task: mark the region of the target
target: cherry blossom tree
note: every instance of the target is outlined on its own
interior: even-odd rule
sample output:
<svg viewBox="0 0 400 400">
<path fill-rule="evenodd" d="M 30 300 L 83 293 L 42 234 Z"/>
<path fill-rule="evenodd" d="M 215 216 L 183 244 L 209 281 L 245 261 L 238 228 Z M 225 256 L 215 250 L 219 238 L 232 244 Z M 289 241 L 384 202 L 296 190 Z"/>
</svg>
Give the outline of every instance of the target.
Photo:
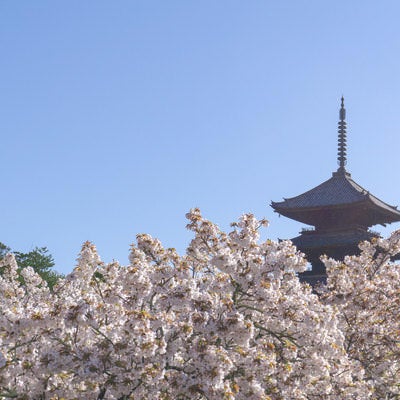
<svg viewBox="0 0 400 400">
<path fill-rule="evenodd" d="M 400 252 L 400 231 L 396 231 L 387 240 L 375 239 L 371 242 L 365 242 L 360 245 L 361 256 L 347 256 L 342 263 L 325 257 L 324 261 L 328 272 L 328 282 L 322 297 L 324 303 L 334 305 L 339 309 L 340 328 L 345 336 L 345 348 L 349 357 L 360 362 L 365 372 L 365 381 L 374 388 L 373 399 L 400 399 L 400 265 L 392 261 Z"/>
<path fill-rule="evenodd" d="M 23 283 L 18 279 L 17 264 L 11 254 L 1 260 L 0 293 L 0 398 L 33 399 L 102 399 L 219 400 L 362 399 L 375 398 L 389 388 L 393 399 L 399 380 L 395 353 L 398 349 L 395 316 L 398 309 L 391 309 L 390 296 L 399 296 L 398 286 L 392 285 L 385 306 L 378 304 L 383 294 L 364 295 L 375 298 L 371 309 L 367 303 L 358 304 L 351 285 L 352 267 L 363 269 L 362 264 L 379 265 L 373 289 L 378 288 L 386 294 L 385 280 L 389 277 L 390 261 L 395 239 L 365 246 L 361 258 L 349 258 L 343 263 L 326 260 L 330 274 L 328 285 L 321 297 L 312 292 L 310 287 L 300 283 L 297 274 L 305 270 L 306 260 L 289 241 L 260 241 L 259 230 L 267 221 L 258 221 L 250 214 L 244 215 L 228 234 L 194 210 L 187 214 L 189 228 L 194 235 L 185 255 L 181 256 L 173 249 L 165 249 L 158 240 L 142 233 L 131 248 L 129 266 L 102 262 L 93 244 L 85 242 L 79 255 L 76 268 L 50 291 L 47 284 L 30 268 L 23 268 Z M 388 337 L 381 347 L 374 341 L 386 338 L 378 328 L 382 323 L 387 324 Z M 374 318 L 374 331 L 368 331 L 368 314 Z M 376 255 L 378 247 L 386 249 L 381 257 Z M 381 275 L 387 269 L 388 277 Z M 361 331 L 355 333 L 358 323 Z M 388 313 L 394 317 L 389 321 Z"/>
</svg>

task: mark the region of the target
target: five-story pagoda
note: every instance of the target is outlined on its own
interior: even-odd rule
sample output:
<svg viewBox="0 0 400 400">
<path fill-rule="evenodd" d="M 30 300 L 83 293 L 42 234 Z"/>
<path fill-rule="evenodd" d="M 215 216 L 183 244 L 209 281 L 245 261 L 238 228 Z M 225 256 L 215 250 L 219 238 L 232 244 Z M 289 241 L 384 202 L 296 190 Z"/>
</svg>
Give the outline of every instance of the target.
<svg viewBox="0 0 400 400">
<path fill-rule="evenodd" d="M 272 202 L 271 207 L 278 213 L 292 219 L 316 227 L 312 229 L 303 229 L 300 235 L 291 240 L 300 251 L 304 252 L 313 269 L 302 274 L 301 279 L 313 285 L 319 281 L 324 282 L 326 278 L 326 270 L 319 257 L 324 254 L 339 260 L 345 256 L 359 253 L 358 244 L 362 241 L 372 239 L 380 234 L 368 230 L 371 226 L 379 224 L 384 225 L 400 220 L 400 213 L 397 208 L 389 205 L 380 200 L 355 182 L 345 168 L 346 162 L 346 129 L 344 101 L 342 96 L 339 115 L 338 142 L 338 170 L 334 172 L 331 178 L 312 189 L 298 196 L 286 199 L 281 202 Z"/>
</svg>

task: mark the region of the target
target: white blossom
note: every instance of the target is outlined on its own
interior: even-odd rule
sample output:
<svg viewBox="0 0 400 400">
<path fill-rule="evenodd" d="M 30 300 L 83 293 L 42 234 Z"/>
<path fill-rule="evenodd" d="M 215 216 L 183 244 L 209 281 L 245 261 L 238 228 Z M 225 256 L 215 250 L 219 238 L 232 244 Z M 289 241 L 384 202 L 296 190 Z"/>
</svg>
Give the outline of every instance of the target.
<svg viewBox="0 0 400 400">
<path fill-rule="evenodd" d="M 180 256 L 174 249 L 165 249 L 158 240 L 144 234 L 138 235 L 136 244 L 132 245 L 128 266 L 102 262 L 94 245 L 88 242 L 83 245 L 76 268 L 52 290 L 30 269 L 23 270 L 23 283 L 14 259 L 9 255 L 0 262 L 0 398 L 39 399 L 55 400 L 80 398 L 91 399 L 220 400 L 379 399 L 387 392 L 394 398 L 399 395 L 399 322 L 400 270 L 390 259 L 399 249 L 399 233 L 387 240 L 363 245 L 363 253 L 358 257 L 349 257 L 343 262 L 325 260 L 329 276 L 327 285 L 319 297 L 308 286 L 300 283 L 297 274 L 307 268 L 304 256 L 288 241 L 277 242 L 268 240 L 260 243 L 259 227 L 267 225 L 250 214 L 244 215 L 229 233 L 222 232 L 216 225 L 204 219 L 197 208 L 187 214 L 189 228 L 194 235 L 185 255 Z"/>
</svg>

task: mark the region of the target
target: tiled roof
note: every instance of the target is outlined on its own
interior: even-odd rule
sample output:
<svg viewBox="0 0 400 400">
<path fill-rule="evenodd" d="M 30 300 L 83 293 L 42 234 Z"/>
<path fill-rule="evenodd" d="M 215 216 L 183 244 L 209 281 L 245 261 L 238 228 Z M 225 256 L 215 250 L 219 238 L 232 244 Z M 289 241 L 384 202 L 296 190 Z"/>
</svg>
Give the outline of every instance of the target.
<svg viewBox="0 0 400 400">
<path fill-rule="evenodd" d="M 369 192 L 352 180 L 350 174 L 346 172 L 337 171 L 331 178 L 312 189 L 298 196 L 286 199 L 281 202 L 272 202 L 271 206 L 278 212 L 283 211 L 325 207 L 343 205 L 347 205 L 368 200 L 380 208 L 395 214 L 400 218 L 400 213 L 396 208 L 385 203 L 376 197 L 370 194 Z"/>
<path fill-rule="evenodd" d="M 338 246 L 357 245 L 361 242 L 377 236 L 377 234 L 369 231 L 361 230 L 347 230 L 349 231 L 331 232 L 321 233 L 312 231 L 304 233 L 297 237 L 291 240 L 293 244 L 301 250 L 306 249 L 320 248 L 325 246 L 334 247 Z"/>
</svg>

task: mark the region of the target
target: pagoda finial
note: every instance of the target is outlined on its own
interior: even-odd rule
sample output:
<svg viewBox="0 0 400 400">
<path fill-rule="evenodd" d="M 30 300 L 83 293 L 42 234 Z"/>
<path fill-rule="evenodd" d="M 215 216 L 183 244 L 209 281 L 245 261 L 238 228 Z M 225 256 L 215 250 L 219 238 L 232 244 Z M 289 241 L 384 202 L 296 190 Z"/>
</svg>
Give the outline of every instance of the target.
<svg viewBox="0 0 400 400">
<path fill-rule="evenodd" d="M 338 171 L 345 172 L 345 168 L 347 157 L 346 158 L 347 153 L 346 138 L 346 124 L 345 120 L 346 116 L 346 111 L 344 107 L 344 98 L 342 95 L 341 100 L 341 107 L 339 112 L 338 135 L 338 161 L 339 167 Z"/>
</svg>

